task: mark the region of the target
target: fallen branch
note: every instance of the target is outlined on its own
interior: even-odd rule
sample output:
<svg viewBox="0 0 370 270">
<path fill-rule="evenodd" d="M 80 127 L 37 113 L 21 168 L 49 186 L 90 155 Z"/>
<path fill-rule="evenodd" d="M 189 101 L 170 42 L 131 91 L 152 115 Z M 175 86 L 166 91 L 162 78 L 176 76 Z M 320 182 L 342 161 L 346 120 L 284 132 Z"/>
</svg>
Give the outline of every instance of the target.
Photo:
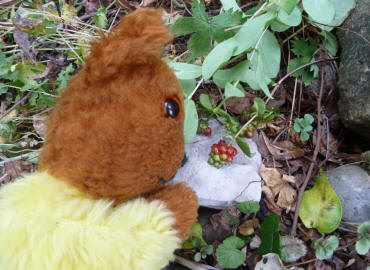
<svg viewBox="0 0 370 270">
<path fill-rule="evenodd" d="M 315 164 L 320 147 L 321 137 L 321 101 L 323 92 L 324 82 L 324 72 L 322 68 L 320 71 L 320 75 L 321 82 L 319 95 L 317 103 L 317 136 L 316 145 L 314 151 L 313 157 L 308 171 L 303 184 L 300 188 L 298 196 L 297 205 L 296 203 L 295 211 L 292 228 L 291 231 L 291 235 L 294 236 L 296 235 L 296 230 L 298 218 L 299 211 L 302 198 L 304 192 L 311 177 Z"/>
</svg>

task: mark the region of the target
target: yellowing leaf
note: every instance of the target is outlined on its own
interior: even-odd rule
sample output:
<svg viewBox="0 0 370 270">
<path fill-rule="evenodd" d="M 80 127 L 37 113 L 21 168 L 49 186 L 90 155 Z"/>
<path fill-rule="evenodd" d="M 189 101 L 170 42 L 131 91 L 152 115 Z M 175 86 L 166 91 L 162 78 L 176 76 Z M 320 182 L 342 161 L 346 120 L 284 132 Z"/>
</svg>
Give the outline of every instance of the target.
<svg viewBox="0 0 370 270">
<path fill-rule="evenodd" d="M 338 227 L 342 217 L 342 207 L 339 199 L 335 192 L 332 188 L 326 176 L 322 170 L 318 173 L 314 187 L 309 190 L 305 191 L 303 195 L 301 205 L 299 211 L 299 215 L 302 221 L 307 228 L 316 228 L 319 232 L 324 233 L 330 233 Z"/>
<path fill-rule="evenodd" d="M 199 246 L 203 246 L 207 245 L 202 236 L 202 228 L 200 223 L 199 222 L 195 222 L 197 223 L 194 223 L 191 229 L 190 234 L 188 238 L 183 244 L 182 248 L 185 249 L 189 249 L 194 248 L 192 241 L 194 238 L 198 238 L 200 241 L 200 242 Z"/>
</svg>

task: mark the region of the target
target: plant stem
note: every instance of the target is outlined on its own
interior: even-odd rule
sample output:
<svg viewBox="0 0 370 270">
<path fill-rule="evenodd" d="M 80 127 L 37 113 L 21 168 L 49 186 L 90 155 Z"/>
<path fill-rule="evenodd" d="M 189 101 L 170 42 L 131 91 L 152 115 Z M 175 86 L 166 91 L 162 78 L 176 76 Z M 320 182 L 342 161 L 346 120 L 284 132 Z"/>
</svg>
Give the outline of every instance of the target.
<svg viewBox="0 0 370 270">
<path fill-rule="evenodd" d="M 203 82 L 204 81 L 203 77 L 198 83 L 193 91 L 193 92 L 186 98 L 190 100 L 194 94 Z"/>
<path fill-rule="evenodd" d="M 324 82 L 324 72 L 322 67 L 320 71 L 321 75 L 321 81 L 320 90 L 317 102 L 317 136 L 316 145 L 314 151 L 313 157 L 308 171 L 303 184 L 300 188 L 296 205 L 295 210 L 292 228 L 291 231 L 291 235 L 295 237 L 298 219 L 299 211 L 303 194 L 311 177 L 311 175 L 313 171 L 320 147 L 321 141 L 321 101 L 323 92 Z"/>
<path fill-rule="evenodd" d="M 20 99 L 10 108 L 6 111 L 0 116 L 0 120 L 1 120 L 11 112 L 20 104 L 26 100 L 31 94 L 31 92 L 29 92 Z"/>
<path fill-rule="evenodd" d="M 309 24 L 306 24 L 303 26 L 295 32 L 285 39 L 283 40 L 282 44 L 286 43 L 286 42 L 295 36 L 300 32 L 305 29 L 308 25 Z"/>
</svg>

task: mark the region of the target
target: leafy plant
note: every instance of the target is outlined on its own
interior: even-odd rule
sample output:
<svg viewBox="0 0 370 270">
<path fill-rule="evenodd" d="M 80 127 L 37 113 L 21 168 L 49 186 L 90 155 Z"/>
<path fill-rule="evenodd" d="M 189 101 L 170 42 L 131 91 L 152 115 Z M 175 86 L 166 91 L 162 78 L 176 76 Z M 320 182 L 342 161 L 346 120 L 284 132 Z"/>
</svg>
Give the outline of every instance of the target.
<svg viewBox="0 0 370 270">
<path fill-rule="evenodd" d="M 103 7 L 99 7 L 95 14 L 94 15 L 93 20 L 96 26 L 97 26 L 102 29 L 106 27 L 108 23 L 107 14 L 107 9 Z"/>
<path fill-rule="evenodd" d="M 245 244 L 245 242 L 240 238 L 236 236 L 231 236 L 227 238 L 218 246 L 218 247 L 216 251 L 216 255 L 218 263 L 222 266 L 227 268 L 234 269 L 238 267 L 242 264 L 243 264 L 246 258 L 246 254 L 240 250 Z"/>
<path fill-rule="evenodd" d="M 258 249 L 258 254 L 263 255 L 270 253 L 275 253 L 279 255 L 280 258 L 281 256 L 281 241 L 279 232 L 280 222 L 279 217 L 276 213 L 272 213 L 264 219 L 261 225 L 260 238 L 261 236 L 261 244 Z"/>
<path fill-rule="evenodd" d="M 202 228 L 200 223 L 199 222 L 195 222 L 197 223 L 194 223 L 191 229 L 188 239 L 183 243 L 182 248 L 185 249 L 189 249 L 196 248 L 204 246 L 208 245 L 207 244 L 204 240 L 202 234 Z"/>
<path fill-rule="evenodd" d="M 356 242 L 356 249 L 357 253 L 361 255 L 365 255 L 369 252 L 370 246 L 370 222 L 365 222 L 359 226 L 357 231 L 362 237 L 361 239 Z"/>
<path fill-rule="evenodd" d="M 247 215 L 249 215 L 253 213 L 257 213 L 259 211 L 260 207 L 259 202 L 255 201 L 247 201 L 238 204 L 237 207 L 240 211 Z"/>
<path fill-rule="evenodd" d="M 323 237 L 319 239 L 313 243 L 313 248 L 315 249 L 316 253 L 316 257 L 321 260 L 328 259 L 332 257 L 334 250 L 338 247 L 339 243 L 339 241 L 337 237 L 333 235 L 328 238 L 324 239 Z"/>
<path fill-rule="evenodd" d="M 199 253 L 198 251 L 194 256 L 194 260 L 198 262 L 202 259 L 205 259 L 207 256 L 212 254 L 213 252 L 213 246 L 211 245 L 201 246 Z"/>
<path fill-rule="evenodd" d="M 342 217 L 342 207 L 339 199 L 337 195 L 331 186 L 324 172 L 320 170 L 316 178 L 315 185 L 310 190 L 306 190 L 303 195 L 299 211 L 299 215 L 304 225 L 308 228 L 316 228 L 319 232 L 327 234 L 332 232 L 338 227 Z"/>
<path fill-rule="evenodd" d="M 300 138 L 303 143 L 309 139 L 309 135 L 308 132 L 312 131 L 313 128 L 311 124 L 313 123 L 314 119 L 311 114 L 306 114 L 305 113 L 304 118 L 296 118 L 294 124 L 294 129 L 295 131 L 300 133 Z"/>
</svg>

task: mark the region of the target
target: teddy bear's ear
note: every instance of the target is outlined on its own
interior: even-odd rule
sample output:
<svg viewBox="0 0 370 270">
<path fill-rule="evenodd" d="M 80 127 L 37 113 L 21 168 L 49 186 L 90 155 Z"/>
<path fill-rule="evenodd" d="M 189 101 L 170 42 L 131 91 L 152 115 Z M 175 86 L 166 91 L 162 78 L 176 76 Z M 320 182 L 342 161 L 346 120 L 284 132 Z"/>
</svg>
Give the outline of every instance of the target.
<svg viewBox="0 0 370 270">
<path fill-rule="evenodd" d="M 172 35 L 169 33 L 169 29 L 163 24 L 161 16 L 163 10 L 159 9 L 144 8 L 131 13 L 132 14 L 125 15 L 118 26 L 106 36 L 102 35 L 102 40 L 93 44 L 92 43 L 91 58 L 102 58 L 106 65 L 114 66 L 116 67 L 122 64 L 139 63 L 146 63 L 151 56 L 160 56 L 164 45 L 172 39 Z"/>
</svg>

